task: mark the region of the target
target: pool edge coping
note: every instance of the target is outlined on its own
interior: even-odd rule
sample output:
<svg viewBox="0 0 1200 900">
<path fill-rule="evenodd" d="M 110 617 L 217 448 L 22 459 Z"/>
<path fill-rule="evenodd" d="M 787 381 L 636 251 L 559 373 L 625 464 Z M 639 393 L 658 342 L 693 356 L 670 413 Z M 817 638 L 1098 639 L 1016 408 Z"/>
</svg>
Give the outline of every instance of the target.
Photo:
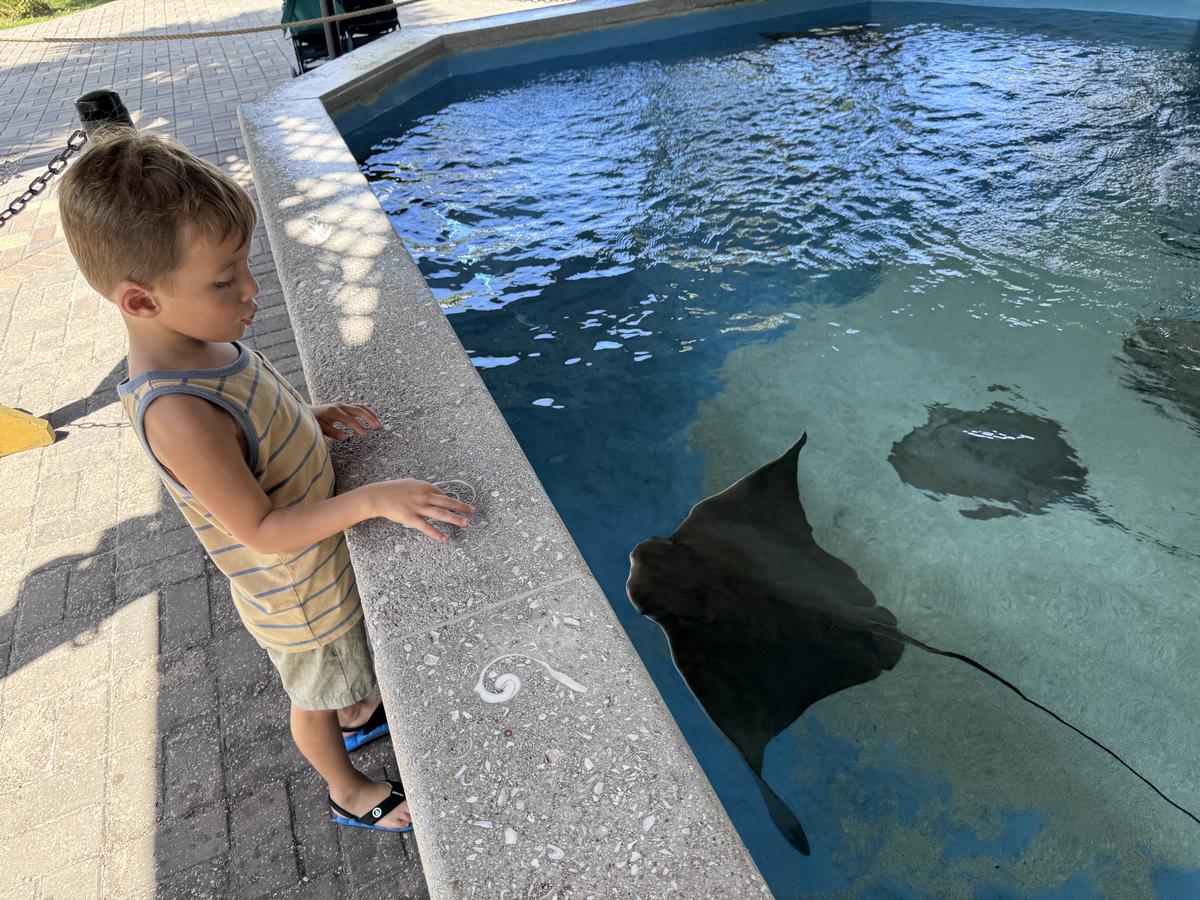
<svg viewBox="0 0 1200 900">
<path fill-rule="evenodd" d="M 487 484 L 518 484 L 533 497 L 516 516 L 484 532 L 537 577 L 523 584 L 491 585 L 492 574 L 461 561 L 449 565 L 414 536 L 397 543 L 398 528 L 376 520 L 347 530 L 347 540 L 360 587 L 397 757 L 411 792 L 417 839 L 431 897 L 448 897 L 535 887 L 550 876 L 545 851 L 555 835 L 584 832 L 558 865 L 559 882 L 570 877 L 576 890 L 604 890 L 615 877 L 639 893 L 742 897 L 770 892 L 633 647 L 408 251 L 376 199 L 333 121 L 333 114 L 385 84 L 461 52 L 744 3 L 738 0 L 592 0 L 582 3 L 403 30 L 274 91 L 239 109 L 239 119 L 303 369 L 314 402 L 341 400 L 373 403 L 399 415 L 414 403 L 396 374 L 397 338 L 407 340 L 406 350 L 433 360 L 454 384 L 435 398 L 420 393 L 418 407 L 438 406 L 445 423 L 479 443 L 453 447 L 459 462 L 481 446 L 505 462 Z M 446 816 L 446 802 L 428 806 L 421 799 L 450 789 L 455 779 L 436 749 L 478 739 L 485 748 L 496 721 L 485 714 L 499 703 L 480 704 L 479 681 L 456 673 L 444 695 L 475 714 L 470 729 L 432 712 L 444 698 L 437 668 L 447 652 L 427 652 L 415 662 L 410 649 L 428 634 L 444 636 L 499 616 L 491 647 L 519 646 L 532 618 L 582 622 L 558 631 L 554 657 L 574 682 L 604 685 L 618 705 L 607 711 L 607 746 L 626 755 L 630 735 L 657 751 L 639 762 L 639 777 L 629 790 L 635 818 L 600 802 L 584 806 L 565 776 L 554 781 L 547 819 L 528 840 L 523 827 L 518 841 L 526 853 L 508 852 L 511 827 L 493 828 L 493 820 Z M 424 476 L 413 465 L 434 465 L 446 450 L 435 434 L 406 435 L 332 448 L 340 490 L 384 477 Z M 396 610 L 397 571 L 426 595 L 464 589 L 482 594 L 479 603 L 430 617 Z M 594 866 L 586 835 L 646 842 L 645 864 Z M 595 740 L 552 731 L 544 739 L 546 760 L 597 757 Z M 532 515 L 559 559 L 522 556 L 523 525 Z M 668 784 L 677 801 L 664 816 L 661 793 Z M 483 853 L 470 860 L 480 834 L 492 839 Z M 372 319 L 386 290 L 389 316 Z M 637 722 L 623 735 L 619 722 Z M 518 773 L 534 783 L 541 774 Z M 369 382 L 379 392 L 362 395 Z M 349 247 L 342 233 L 356 236 Z"/>
</svg>

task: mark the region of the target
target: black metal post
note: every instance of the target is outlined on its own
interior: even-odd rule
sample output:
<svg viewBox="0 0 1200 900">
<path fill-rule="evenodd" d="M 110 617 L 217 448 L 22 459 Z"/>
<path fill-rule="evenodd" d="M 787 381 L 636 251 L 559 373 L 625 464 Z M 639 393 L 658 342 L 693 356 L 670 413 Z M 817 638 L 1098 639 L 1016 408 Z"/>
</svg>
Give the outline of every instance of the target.
<svg viewBox="0 0 1200 900">
<path fill-rule="evenodd" d="M 74 102 L 81 125 L 85 133 L 90 136 L 96 128 L 106 125 L 119 125 L 131 128 L 135 126 L 130 115 L 118 94 L 114 90 L 103 89 L 89 92 L 81 96 Z"/>
<path fill-rule="evenodd" d="M 338 36 L 337 23 L 329 22 L 323 23 L 327 45 L 328 55 L 331 60 L 341 55 L 341 45 Z M 333 0 L 320 0 L 321 13 L 322 17 L 328 17 L 334 15 Z"/>
</svg>

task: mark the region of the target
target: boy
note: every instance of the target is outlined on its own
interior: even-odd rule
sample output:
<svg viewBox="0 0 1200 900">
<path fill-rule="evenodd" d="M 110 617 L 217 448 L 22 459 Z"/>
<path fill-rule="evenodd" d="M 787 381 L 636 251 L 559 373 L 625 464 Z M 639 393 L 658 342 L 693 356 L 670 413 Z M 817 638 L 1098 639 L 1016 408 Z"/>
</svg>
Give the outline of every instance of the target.
<svg viewBox="0 0 1200 900">
<path fill-rule="evenodd" d="M 247 628 L 270 657 L 291 700 L 291 730 L 296 745 L 327 783 L 331 818 L 343 825 L 395 831 L 412 830 L 401 783 L 371 781 L 352 766 L 347 751 L 387 732 L 343 529 L 377 515 L 446 541 L 427 518 L 465 527 L 474 510 L 426 482 L 409 479 L 373 483 L 334 497 L 334 476 L 323 435 L 339 440 L 365 433 L 381 424 L 369 407 L 347 403 L 310 407 L 262 355 L 237 341 L 254 317 L 258 285 L 246 265 L 256 214 L 248 193 L 225 174 L 169 138 L 119 128 L 92 138 L 86 151 L 64 174 L 59 191 L 61 218 L 70 248 L 87 282 L 117 306 L 129 333 L 128 375 L 117 388 L 125 411 L 169 492 L 217 567 L 229 577 L 234 604 Z"/>
</svg>

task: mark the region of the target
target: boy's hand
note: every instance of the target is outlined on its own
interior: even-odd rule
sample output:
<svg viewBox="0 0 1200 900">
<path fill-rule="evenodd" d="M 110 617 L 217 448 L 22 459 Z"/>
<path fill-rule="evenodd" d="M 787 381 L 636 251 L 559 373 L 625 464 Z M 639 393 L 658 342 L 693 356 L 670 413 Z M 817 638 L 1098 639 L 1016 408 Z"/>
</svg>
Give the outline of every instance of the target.
<svg viewBox="0 0 1200 900">
<path fill-rule="evenodd" d="M 364 420 L 369 428 L 379 428 L 381 424 L 375 413 L 364 405 L 340 403 L 325 405 L 311 405 L 310 409 L 320 424 L 322 432 L 327 436 L 339 441 L 348 439 L 350 432 L 336 427 L 334 423 L 342 423 L 359 436 L 364 436 L 367 432 L 359 420 Z"/>
<path fill-rule="evenodd" d="M 440 542 L 446 542 L 448 538 L 425 519 L 433 519 L 464 527 L 470 523 L 462 516 L 475 514 L 475 509 L 469 505 L 447 495 L 433 484 L 415 479 L 401 479 L 374 483 L 364 489 L 370 492 L 373 514 L 417 530 Z"/>
</svg>

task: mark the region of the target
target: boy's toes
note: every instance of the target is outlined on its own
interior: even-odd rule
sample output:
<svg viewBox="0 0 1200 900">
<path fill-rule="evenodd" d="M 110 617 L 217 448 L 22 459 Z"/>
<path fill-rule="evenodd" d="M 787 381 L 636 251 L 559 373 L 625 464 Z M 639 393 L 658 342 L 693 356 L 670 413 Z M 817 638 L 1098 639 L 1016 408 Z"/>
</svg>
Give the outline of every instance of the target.
<svg viewBox="0 0 1200 900">
<path fill-rule="evenodd" d="M 358 825 L 371 828 L 396 830 L 410 828 L 412 824 L 407 801 L 403 797 L 402 788 L 398 782 L 394 783 L 385 781 L 371 783 L 344 806 L 330 794 L 331 812 L 339 823 L 349 825 Z M 348 818 L 352 821 L 337 820 L 337 815 Z"/>
<path fill-rule="evenodd" d="M 390 812 L 378 823 L 384 827 L 407 828 L 411 823 L 411 817 L 408 811 L 408 802 L 404 801 L 395 809 Z"/>
</svg>

